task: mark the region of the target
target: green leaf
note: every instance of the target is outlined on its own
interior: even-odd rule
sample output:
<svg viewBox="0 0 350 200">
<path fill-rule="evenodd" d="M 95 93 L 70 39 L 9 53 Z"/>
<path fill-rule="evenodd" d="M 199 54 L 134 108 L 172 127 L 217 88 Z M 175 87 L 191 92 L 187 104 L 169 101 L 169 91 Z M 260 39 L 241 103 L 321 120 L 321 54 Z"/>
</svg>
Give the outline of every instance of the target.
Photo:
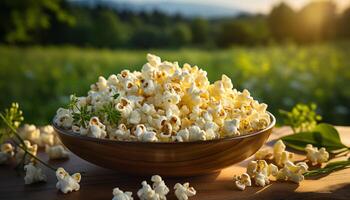
<svg viewBox="0 0 350 200">
<path fill-rule="evenodd" d="M 302 151 L 304 151 L 304 149 L 307 144 L 311 144 L 314 146 L 319 148 L 324 147 L 329 151 L 333 151 L 345 148 L 350 148 L 341 143 L 341 142 L 338 131 L 331 125 L 325 123 L 321 123 L 316 126 L 312 131 L 308 132 L 302 132 L 286 136 L 285 136 L 281 138 L 285 144 L 291 148 Z"/>
<path fill-rule="evenodd" d="M 309 171 L 305 173 L 304 174 L 305 177 L 308 177 L 321 175 L 331 173 L 331 172 L 343 169 L 349 168 L 350 166 L 350 160 L 346 160 L 344 161 L 339 161 L 328 163 L 324 168 L 320 168 Z"/>
</svg>

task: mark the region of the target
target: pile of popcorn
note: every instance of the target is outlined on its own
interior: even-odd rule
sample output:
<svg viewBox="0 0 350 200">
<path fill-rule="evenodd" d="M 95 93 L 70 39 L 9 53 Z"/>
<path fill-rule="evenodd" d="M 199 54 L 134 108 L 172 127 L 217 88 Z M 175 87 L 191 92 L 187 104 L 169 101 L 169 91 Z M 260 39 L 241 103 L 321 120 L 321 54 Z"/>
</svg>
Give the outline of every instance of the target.
<svg viewBox="0 0 350 200">
<path fill-rule="evenodd" d="M 293 154 L 287 151 L 285 151 L 286 147 L 282 140 L 278 140 L 274 145 L 272 154 L 268 149 L 259 150 L 255 155 L 255 160 L 250 161 L 247 167 L 246 172 L 239 176 L 234 176 L 234 183 L 236 187 L 240 190 L 244 190 L 248 186 L 252 185 L 251 179 L 254 179 L 255 185 L 263 187 L 268 184 L 269 184 L 271 180 L 275 180 L 290 181 L 298 184 L 305 179 L 303 175 L 308 170 L 308 166 L 306 162 L 299 162 L 295 164 L 292 160 Z M 311 165 L 320 165 L 328 161 L 329 155 L 325 148 L 320 148 L 314 147 L 309 143 L 305 148 L 307 160 Z M 269 164 L 265 161 L 268 160 L 272 161 L 276 164 L 271 163 Z"/>
<path fill-rule="evenodd" d="M 182 68 L 175 62 L 162 61 L 156 55 L 148 54 L 147 58 L 148 62 L 142 66 L 141 71 L 135 71 L 123 70 L 120 74 L 112 75 L 107 79 L 100 76 L 97 83 L 91 85 L 91 89 L 86 97 L 78 97 L 75 108 L 86 107 L 89 112 L 98 113 L 105 105 L 112 104 L 113 108 L 120 112 L 121 118 L 117 124 L 110 123 L 106 118 L 95 115 L 84 126 L 73 120 L 73 113 L 79 112 L 79 109 L 71 109 L 59 108 L 54 121 L 57 125 L 83 135 L 98 138 L 106 138 L 123 141 L 166 142 L 182 142 L 214 139 L 252 133 L 266 128 L 270 123 L 270 117 L 266 110 L 268 106 L 253 99 L 248 90 L 236 91 L 229 77 L 222 75 L 222 79 L 211 84 L 207 77 L 207 72 L 195 66 L 192 67 L 188 64 L 184 64 Z"/>
<path fill-rule="evenodd" d="M 138 190 L 137 195 L 138 196 L 140 200 L 166 200 L 167 198 L 166 196 L 169 192 L 170 191 L 161 176 L 157 175 L 153 175 L 151 178 L 152 183 L 153 182 L 152 186 L 150 185 L 145 181 L 141 182 L 142 187 Z M 195 195 L 196 195 L 196 190 L 192 187 L 190 187 L 188 182 L 183 184 L 179 183 L 176 183 L 174 187 L 174 193 L 177 199 L 180 200 L 188 200 L 190 196 L 191 197 Z M 114 196 L 112 200 L 133 200 L 132 194 L 133 193 L 128 191 L 124 192 L 117 187 L 113 189 L 113 196 Z"/>
</svg>

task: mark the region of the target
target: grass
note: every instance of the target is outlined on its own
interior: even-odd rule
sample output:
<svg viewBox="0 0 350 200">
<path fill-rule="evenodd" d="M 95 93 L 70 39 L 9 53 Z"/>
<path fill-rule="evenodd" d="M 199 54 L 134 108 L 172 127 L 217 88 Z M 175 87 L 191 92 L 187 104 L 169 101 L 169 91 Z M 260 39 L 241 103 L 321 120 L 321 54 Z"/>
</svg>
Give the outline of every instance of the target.
<svg viewBox="0 0 350 200">
<path fill-rule="evenodd" d="M 298 102 L 314 102 L 318 104 L 325 121 L 335 124 L 350 125 L 350 43 L 339 43 L 337 44 L 324 44 L 300 47 L 292 45 L 247 48 L 239 47 L 226 50 L 215 50 L 209 51 L 189 49 L 171 50 L 109 50 L 83 49 L 72 47 L 28 47 L 24 48 L 0 46 L 0 108 L 6 107 L 13 101 L 19 102 L 22 106 L 27 122 L 42 124 L 49 123 L 57 108 L 66 104 L 70 94 L 85 95 L 90 85 L 101 75 L 107 76 L 113 73 L 117 73 L 126 68 L 132 70 L 139 70 L 146 61 L 145 57 L 147 52 L 156 54 L 169 61 L 177 61 L 181 64 L 186 62 L 200 67 L 208 71 L 209 80 L 214 81 L 220 78 L 223 73 L 232 78 L 234 86 L 239 89 L 248 88 L 253 96 L 269 105 L 269 110 L 276 115 L 279 109 L 288 109 Z"/>
</svg>

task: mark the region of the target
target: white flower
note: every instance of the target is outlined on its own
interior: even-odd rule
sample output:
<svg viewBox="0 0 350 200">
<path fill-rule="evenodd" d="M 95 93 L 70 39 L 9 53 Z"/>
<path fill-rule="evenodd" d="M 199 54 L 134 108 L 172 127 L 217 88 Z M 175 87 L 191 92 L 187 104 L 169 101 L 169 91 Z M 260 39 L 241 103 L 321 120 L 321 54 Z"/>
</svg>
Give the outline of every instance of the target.
<svg viewBox="0 0 350 200">
<path fill-rule="evenodd" d="M 73 119 L 71 111 L 67 109 L 61 108 L 59 108 L 56 113 L 56 116 L 53 122 L 59 126 L 66 128 L 71 128 L 73 123 Z"/>
<path fill-rule="evenodd" d="M 133 200 L 132 194 L 133 193 L 128 191 L 124 192 L 117 187 L 118 188 L 114 188 L 113 191 L 113 196 L 114 196 L 112 200 Z"/>
<path fill-rule="evenodd" d="M 240 121 L 239 119 L 233 119 L 231 120 L 225 121 L 224 124 L 223 128 L 224 132 L 227 136 L 235 136 L 240 134 L 238 130 L 239 129 L 239 125 Z"/>
<path fill-rule="evenodd" d="M 155 192 L 159 195 L 160 200 L 166 200 L 166 196 L 169 192 L 169 188 L 165 185 L 165 183 L 159 175 L 153 175 L 151 178 L 152 183 L 153 181 L 153 188 Z"/>
<path fill-rule="evenodd" d="M 307 164 L 304 162 L 300 162 L 296 164 L 296 165 L 289 161 L 287 161 L 282 169 L 279 170 L 276 178 L 279 180 L 282 180 L 291 181 L 299 184 L 304 178 L 303 173 L 307 172 L 308 168 Z"/>
<path fill-rule="evenodd" d="M 196 195 L 196 191 L 193 187 L 189 187 L 189 183 L 187 182 L 183 184 L 183 185 L 179 183 L 176 183 L 174 187 L 175 192 L 174 193 L 178 200 L 188 200 L 190 196 L 191 197 L 195 195 Z"/>
<path fill-rule="evenodd" d="M 307 158 L 312 164 L 313 165 L 321 164 L 328 161 L 329 157 L 329 154 L 324 147 L 323 147 L 319 149 L 317 147 L 313 147 L 313 145 L 312 144 L 308 144 L 305 148 L 305 150 L 307 153 Z"/>
<path fill-rule="evenodd" d="M 160 200 L 160 197 L 159 196 L 151 187 L 146 181 L 144 181 L 140 184 L 142 184 L 142 188 L 138 190 L 137 194 L 140 199 L 141 200 Z"/>
<path fill-rule="evenodd" d="M 37 167 L 36 167 L 31 163 L 28 164 L 24 166 L 24 171 L 25 169 L 26 174 L 24 178 L 25 184 L 30 184 L 38 182 L 46 182 L 47 178 L 47 176 L 43 173 L 41 168 Z"/>
<path fill-rule="evenodd" d="M 14 147 L 9 143 L 5 143 L 1 145 L 0 158 L 0 164 L 3 164 L 8 161 L 8 159 L 14 156 Z"/>
<path fill-rule="evenodd" d="M 56 177 L 58 181 L 56 184 L 56 188 L 65 194 L 69 192 L 76 191 L 78 191 L 80 188 L 79 182 L 81 181 L 81 177 L 80 173 L 76 173 L 71 176 L 62 168 L 61 167 L 57 169 L 56 173 Z"/>
<path fill-rule="evenodd" d="M 66 150 L 65 149 L 62 145 L 50 146 L 47 145 L 45 149 L 45 151 L 48 155 L 50 160 L 51 159 L 57 159 L 68 158 L 69 154 L 70 153 Z"/>
<path fill-rule="evenodd" d="M 251 181 L 250 176 L 246 173 L 244 173 L 240 176 L 235 176 L 234 179 L 235 186 L 240 190 L 245 190 L 246 186 L 251 186 Z"/>
</svg>

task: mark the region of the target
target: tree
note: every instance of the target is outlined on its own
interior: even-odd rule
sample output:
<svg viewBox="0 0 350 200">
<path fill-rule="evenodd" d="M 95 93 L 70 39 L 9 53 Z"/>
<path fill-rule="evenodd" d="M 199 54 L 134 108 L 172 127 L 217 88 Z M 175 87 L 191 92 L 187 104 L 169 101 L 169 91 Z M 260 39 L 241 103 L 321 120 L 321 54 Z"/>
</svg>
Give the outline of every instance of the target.
<svg viewBox="0 0 350 200">
<path fill-rule="evenodd" d="M 1 40 L 10 43 L 18 43 L 29 42 L 33 40 L 33 33 L 37 32 L 41 30 L 50 28 L 50 22 L 54 17 L 60 21 L 72 24 L 74 20 L 63 8 L 64 1 L 60 0 L 0 0 L 0 32 Z"/>
<path fill-rule="evenodd" d="M 171 37 L 172 35 L 172 41 L 174 46 L 182 46 L 186 45 L 190 43 L 192 39 L 192 35 L 191 30 L 188 25 L 183 23 L 180 23 L 176 25 L 172 31 Z"/>
<path fill-rule="evenodd" d="M 337 29 L 338 31 L 338 35 L 343 38 L 350 38 L 350 7 L 349 7 L 342 13 L 340 18 L 338 24 L 337 23 L 338 27 Z"/>
<path fill-rule="evenodd" d="M 192 21 L 191 26 L 192 36 L 192 40 L 194 44 L 203 44 L 207 42 L 208 42 L 209 34 L 209 28 L 208 21 L 201 18 L 197 18 Z"/>
<path fill-rule="evenodd" d="M 252 32 L 250 28 L 249 29 L 249 24 L 247 24 L 237 21 L 230 21 L 232 22 L 227 22 L 223 24 L 222 25 L 219 33 L 216 40 L 218 46 L 221 47 L 226 48 L 231 46 L 234 44 L 249 44 L 251 41 L 252 36 Z"/>
<path fill-rule="evenodd" d="M 270 13 L 268 17 L 268 24 L 271 34 L 273 38 L 279 41 L 288 39 L 292 39 L 294 36 L 294 31 L 297 27 L 296 26 L 296 14 L 292 8 L 287 4 L 282 2 L 273 8 Z"/>
</svg>

